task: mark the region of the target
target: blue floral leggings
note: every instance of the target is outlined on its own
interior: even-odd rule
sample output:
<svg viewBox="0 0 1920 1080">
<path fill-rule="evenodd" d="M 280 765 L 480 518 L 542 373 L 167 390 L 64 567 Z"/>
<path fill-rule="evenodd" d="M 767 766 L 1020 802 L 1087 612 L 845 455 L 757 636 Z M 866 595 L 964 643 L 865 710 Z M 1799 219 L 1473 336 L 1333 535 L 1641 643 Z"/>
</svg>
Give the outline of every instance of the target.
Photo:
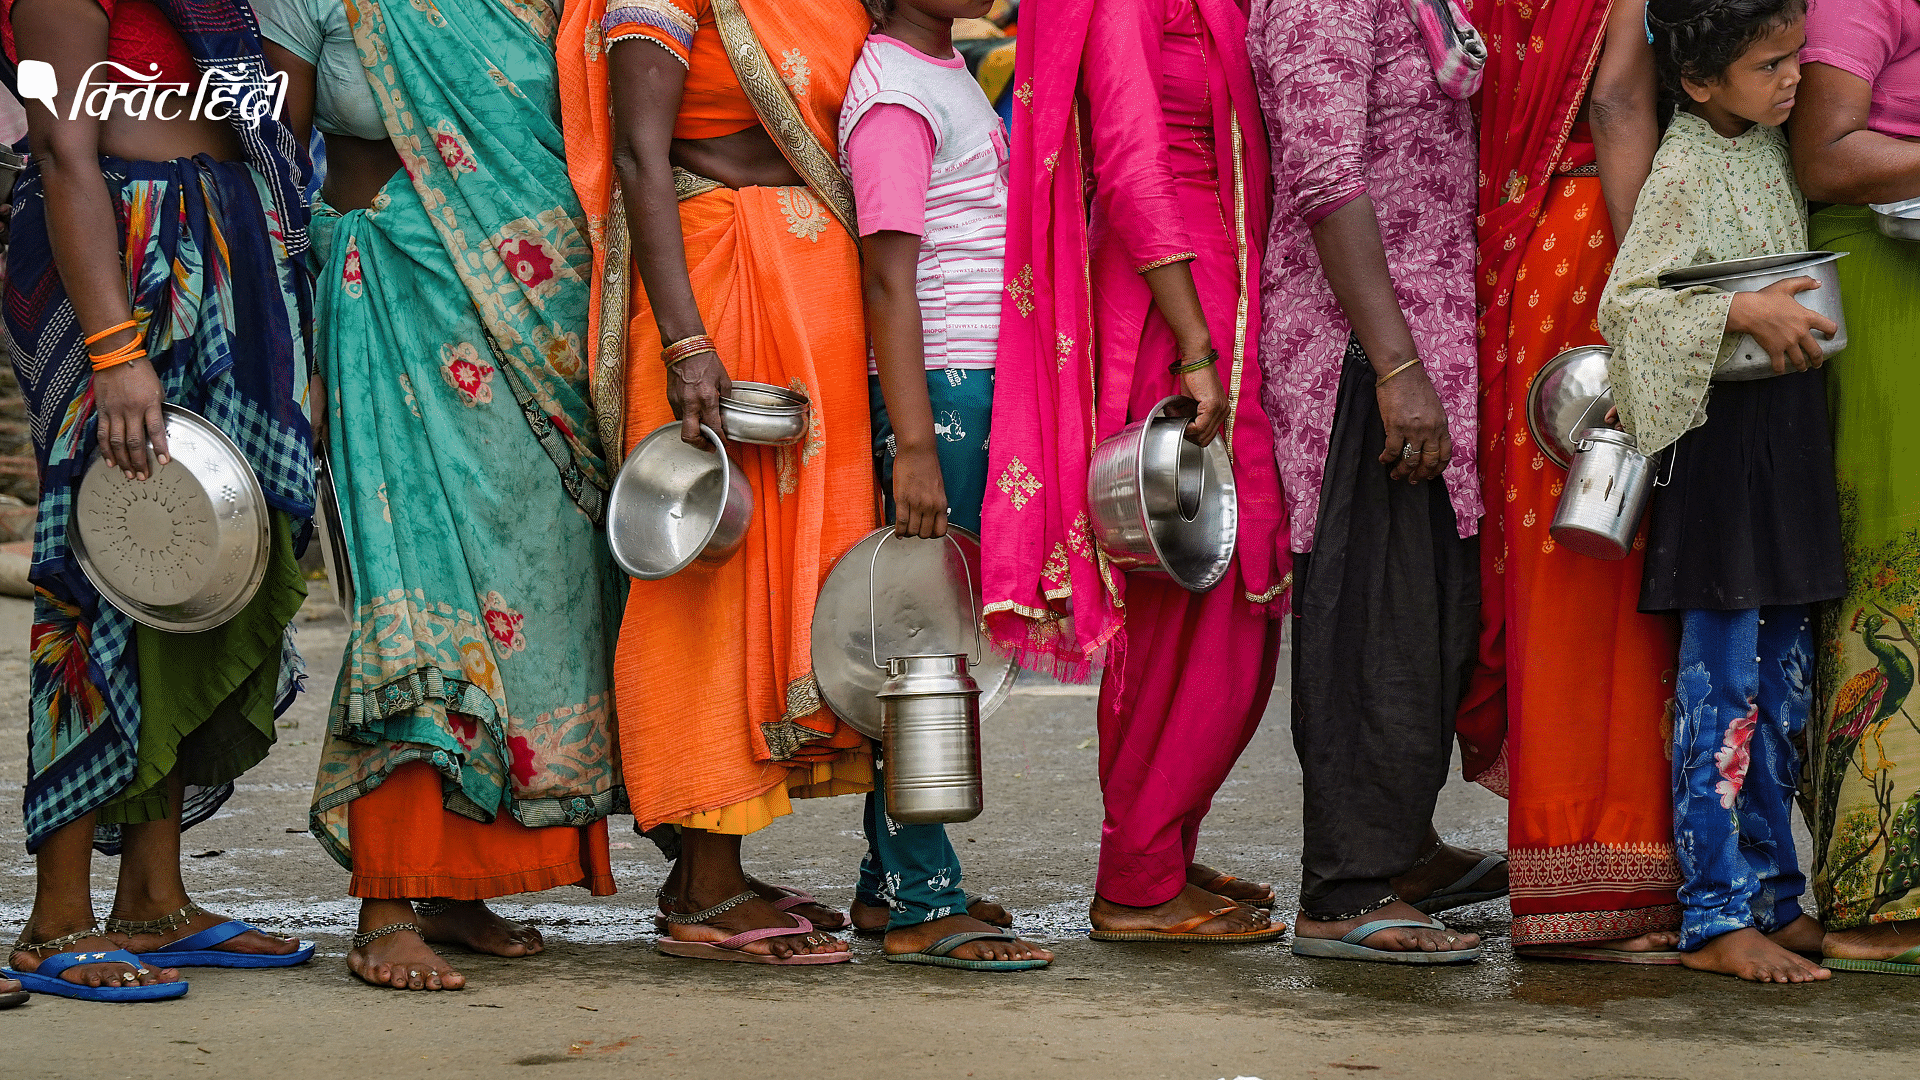
<svg viewBox="0 0 1920 1080">
<path fill-rule="evenodd" d="M 1812 638 L 1809 607 L 1803 605 L 1731 611 L 1689 610 L 1683 613 L 1679 682 L 1675 706 L 1673 773 L 1675 847 L 1683 877 L 1678 896 L 1684 908 L 1680 948 L 1692 952 L 1721 934 L 1748 927 L 1771 933 L 1799 918 L 1805 885 L 1796 854 L 1790 816 L 1800 769 L 1793 743 L 1805 728 L 1811 706 Z"/>
</svg>

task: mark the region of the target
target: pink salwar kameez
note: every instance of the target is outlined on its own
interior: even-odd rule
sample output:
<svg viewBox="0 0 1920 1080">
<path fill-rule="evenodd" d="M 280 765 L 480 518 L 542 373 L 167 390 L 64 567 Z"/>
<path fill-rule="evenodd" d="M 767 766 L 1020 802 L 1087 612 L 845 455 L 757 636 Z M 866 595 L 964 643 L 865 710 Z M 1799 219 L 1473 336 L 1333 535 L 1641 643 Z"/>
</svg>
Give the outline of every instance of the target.
<svg viewBox="0 0 1920 1080">
<path fill-rule="evenodd" d="M 1201 820 L 1264 712 L 1277 665 L 1290 564 L 1270 425 L 1260 407 L 1261 373 L 1257 358 L 1259 257 L 1267 214 L 1267 149 L 1245 49 L 1246 14 L 1233 0 L 1053 0 L 1022 36 L 1046 47 L 1023 51 L 1014 94 L 1025 114 L 1017 119 L 1003 332 L 985 521 L 986 620 L 998 644 L 1067 679 L 1085 679 L 1097 663 L 1106 667 L 1099 703 L 1100 773 L 1106 809 L 1097 890 L 1109 902 L 1142 908 L 1168 902 L 1184 887 Z M 1219 437 L 1227 439 L 1239 491 L 1239 532 L 1235 564 L 1218 588 L 1191 594 L 1161 575 L 1116 572 L 1094 551 L 1086 519 L 1085 467 L 1090 447 L 1183 389 L 1167 367 L 1179 357 L 1173 332 L 1154 307 L 1144 272 L 1185 261 L 1195 279 L 1232 407 Z"/>
</svg>

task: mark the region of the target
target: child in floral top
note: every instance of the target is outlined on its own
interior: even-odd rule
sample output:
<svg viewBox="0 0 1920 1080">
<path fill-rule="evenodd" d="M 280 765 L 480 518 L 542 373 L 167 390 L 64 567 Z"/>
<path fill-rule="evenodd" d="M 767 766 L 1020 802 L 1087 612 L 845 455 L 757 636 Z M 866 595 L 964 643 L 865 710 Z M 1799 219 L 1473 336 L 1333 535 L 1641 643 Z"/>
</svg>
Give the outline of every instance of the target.
<svg viewBox="0 0 1920 1080">
<path fill-rule="evenodd" d="M 1641 610 L 1680 612 L 1682 639 L 1674 712 L 1674 845 L 1681 865 L 1682 951 L 1686 965 L 1761 982 L 1801 982 L 1829 978 L 1829 971 L 1795 954 L 1820 950 L 1822 927 L 1799 907 L 1805 884 L 1794 848 L 1790 810 L 1800 771 L 1794 747 L 1809 715 L 1812 669 L 1811 604 L 1841 596 L 1844 584 L 1819 332 L 1831 336 L 1838 327 L 1793 299 L 1817 283 L 1801 276 L 1757 292 L 1729 293 L 1706 286 L 1660 288 L 1664 272 L 1721 260 L 1798 252 L 1807 246 L 1807 215 L 1779 128 L 1792 109 L 1804 35 L 1804 0 L 1649 0 L 1647 20 L 1663 82 L 1682 104 L 1660 147 L 1600 304 L 1600 329 L 1615 349 L 1610 371 L 1621 422 L 1648 455 L 1667 453 L 1654 470 L 1672 479 L 1654 494 Z M 1711 382 L 1745 333 L 1767 350 L 1779 375 L 1754 381 Z"/>
</svg>

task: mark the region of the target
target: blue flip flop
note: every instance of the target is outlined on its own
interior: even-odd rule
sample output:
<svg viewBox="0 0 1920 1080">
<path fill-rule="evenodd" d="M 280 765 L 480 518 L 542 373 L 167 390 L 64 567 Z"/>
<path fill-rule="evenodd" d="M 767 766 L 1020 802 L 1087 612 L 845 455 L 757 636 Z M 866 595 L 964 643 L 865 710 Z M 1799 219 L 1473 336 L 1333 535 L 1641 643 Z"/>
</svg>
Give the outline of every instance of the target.
<svg viewBox="0 0 1920 1080">
<path fill-rule="evenodd" d="M 1399 919 L 1382 919 L 1365 923 L 1339 939 L 1306 937 L 1296 933 L 1291 944 L 1294 956 L 1403 964 L 1450 964 L 1478 960 L 1482 954 L 1480 948 L 1432 952 L 1420 950 L 1391 950 L 1370 948 L 1359 944 L 1375 932 L 1385 929 L 1403 927 L 1446 930 L 1446 926 L 1434 919 L 1424 922 Z"/>
<path fill-rule="evenodd" d="M 100 963 L 123 963 L 137 971 L 150 966 L 124 949 L 102 952 L 63 952 L 44 958 L 35 972 L 26 972 L 0 967 L 0 976 L 19 981 L 29 992 L 97 1002 L 141 1002 L 179 998 L 188 992 L 188 983 L 184 981 L 146 985 L 128 985 L 93 987 L 65 980 L 57 976 L 72 967 Z"/>
<path fill-rule="evenodd" d="M 1505 856 L 1487 855 L 1477 865 L 1451 884 L 1410 905 L 1425 914 L 1431 915 L 1458 907 L 1503 897 L 1509 894 L 1509 889 L 1473 889 L 1475 885 L 1496 867 L 1506 862 Z"/>
<path fill-rule="evenodd" d="M 1041 959 L 1019 960 L 973 960 L 958 958 L 949 955 L 959 946 L 975 941 L 999 941 L 1014 942 L 1019 940 L 1015 934 L 997 932 L 964 932 L 946 936 L 920 952 L 899 954 L 886 954 L 884 958 L 887 962 L 938 966 L 977 971 L 1006 972 L 1030 970 L 1047 967 L 1051 961 Z"/>
<path fill-rule="evenodd" d="M 289 954 L 251 954 L 219 950 L 214 947 L 239 935 L 259 928 L 240 920 L 231 920 L 180 939 L 139 957 L 143 963 L 167 967 L 273 968 L 295 966 L 306 962 L 314 955 L 315 943 L 301 943 L 302 947 Z"/>
</svg>

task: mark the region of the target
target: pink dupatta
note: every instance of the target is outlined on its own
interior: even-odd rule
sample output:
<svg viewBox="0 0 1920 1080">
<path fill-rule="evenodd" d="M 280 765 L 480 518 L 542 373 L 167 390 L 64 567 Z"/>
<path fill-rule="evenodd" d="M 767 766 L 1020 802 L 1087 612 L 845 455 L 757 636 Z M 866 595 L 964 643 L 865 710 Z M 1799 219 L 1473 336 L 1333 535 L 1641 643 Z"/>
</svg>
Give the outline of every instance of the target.
<svg viewBox="0 0 1920 1080">
<path fill-rule="evenodd" d="M 1006 270 L 987 494 L 983 512 L 983 613 L 992 642 L 1023 665 L 1076 683 L 1088 679 L 1124 626 L 1125 577 L 1107 565 L 1092 539 L 1085 484 L 1093 445 L 1125 423 L 1123 418 L 1097 416 L 1095 321 L 1088 214 L 1090 156 L 1080 94 L 1082 56 L 1096 3 L 1115 0 L 1049 0 L 1024 18 L 1017 56 Z M 1195 0 L 1218 52 L 1215 63 L 1232 101 L 1216 106 L 1223 147 L 1234 124 L 1249 143 L 1239 174 L 1222 177 L 1223 204 L 1241 208 L 1249 260 L 1245 302 L 1257 312 L 1258 252 L 1264 245 L 1269 204 L 1269 158 L 1245 40 L 1246 20 L 1234 0 Z M 1284 604 L 1283 572 L 1266 547 L 1243 535 L 1241 579 L 1262 601 Z M 1103 377 L 1129 380 L 1131 372 L 1110 364 Z M 1249 338 L 1243 363 L 1259 370 Z"/>
</svg>

